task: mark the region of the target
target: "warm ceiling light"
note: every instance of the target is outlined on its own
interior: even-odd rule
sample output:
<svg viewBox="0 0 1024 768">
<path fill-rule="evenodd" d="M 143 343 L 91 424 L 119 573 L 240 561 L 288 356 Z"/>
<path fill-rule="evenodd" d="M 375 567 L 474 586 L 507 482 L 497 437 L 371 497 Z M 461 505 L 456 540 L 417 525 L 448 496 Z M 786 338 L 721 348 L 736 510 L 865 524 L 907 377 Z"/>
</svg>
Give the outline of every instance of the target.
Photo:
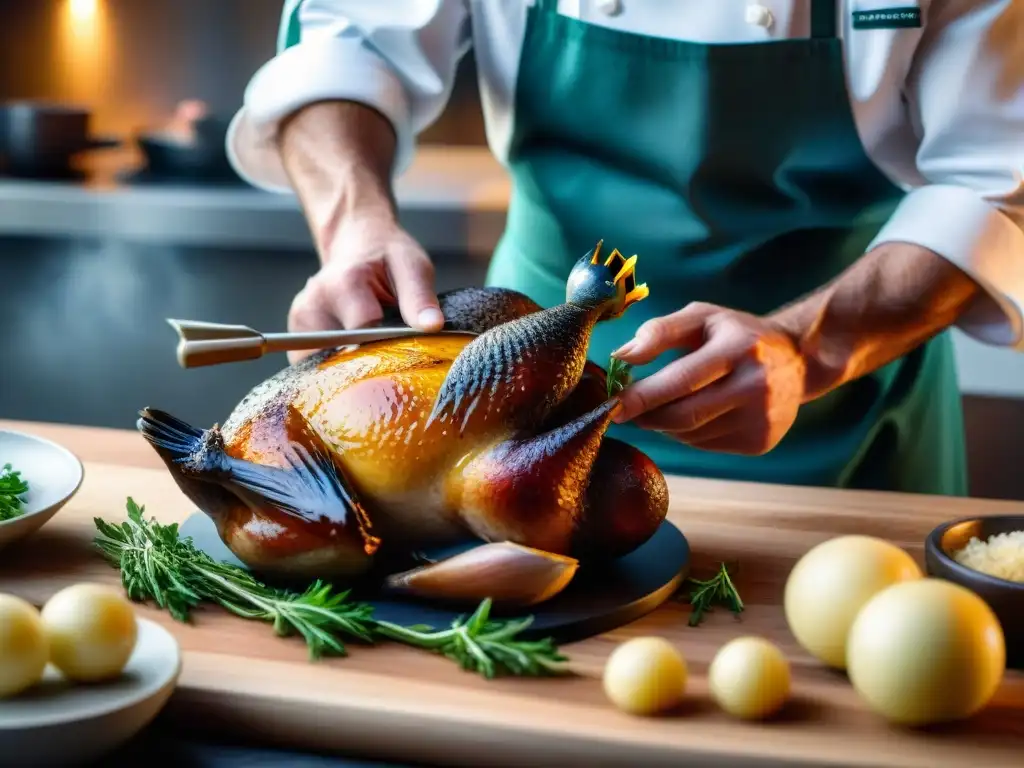
<svg viewBox="0 0 1024 768">
<path fill-rule="evenodd" d="M 90 19 L 95 16 L 97 9 L 97 0 L 69 0 L 69 11 L 72 17 L 77 20 L 83 20 Z"/>
</svg>

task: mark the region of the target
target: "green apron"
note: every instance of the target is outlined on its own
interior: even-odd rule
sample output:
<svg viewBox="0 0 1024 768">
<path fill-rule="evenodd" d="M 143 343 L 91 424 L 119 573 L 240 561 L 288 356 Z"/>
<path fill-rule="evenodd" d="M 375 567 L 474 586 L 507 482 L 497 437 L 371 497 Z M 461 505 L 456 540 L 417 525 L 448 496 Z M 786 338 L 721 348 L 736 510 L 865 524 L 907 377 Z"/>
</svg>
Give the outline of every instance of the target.
<svg viewBox="0 0 1024 768">
<path fill-rule="evenodd" d="M 709 302 L 758 314 L 768 313 L 820 287 L 859 259 L 904 194 L 871 163 L 860 142 L 849 102 L 834 0 L 812 0 L 812 37 L 759 44 L 700 44 L 620 32 L 559 15 L 554 0 L 540 0 L 529 11 L 518 77 L 514 128 L 508 161 L 513 187 L 506 230 L 492 261 L 488 283 L 520 290 L 546 307 L 564 301 L 566 277 L 575 261 L 603 237 L 607 247 L 638 255 L 637 278 L 650 286 L 650 297 L 630 308 L 620 320 L 601 324 L 593 336 L 589 357 L 603 366 L 642 321 L 677 310 L 692 301 Z M 803 407 L 792 430 L 771 453 L 748 457 L 702 451 L 631 425 L 616 426 L 612 433 L 646 451 L 666 473 L 792 484 L 966 495 L 963 423 L 951 341 L 944 333 L 903 358 Z M 667 354 L 635 373 L 647 376 L 679 355 Z"/>
</svg>

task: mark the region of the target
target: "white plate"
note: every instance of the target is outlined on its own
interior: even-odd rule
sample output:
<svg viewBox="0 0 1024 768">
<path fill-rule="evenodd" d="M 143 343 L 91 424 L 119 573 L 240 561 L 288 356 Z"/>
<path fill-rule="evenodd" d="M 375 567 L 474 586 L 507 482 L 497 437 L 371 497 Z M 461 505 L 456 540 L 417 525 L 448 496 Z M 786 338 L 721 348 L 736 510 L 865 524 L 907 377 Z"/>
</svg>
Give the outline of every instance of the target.
<svg viewBox="0 0 1024 768">
<path fill-rule="evenodd" d="M 136 647 L 122 675 L 112 682 L 90 685 L 76 685 L 69 683 L 50 665 L 41 684 L 15 697 L 0 700 L 0 764 L 6 765 L 4 756 L 16 755 L 20 766 L 72 766 L 94 761 L 126 742 L 143 729 L 161 710 L 174 690 L 181 668 L 180 649 L 174 637 L 160 625 L 145 619 L 138 619 L 138 638 Z"/>
<path fill-rule="evenodd" d="M 81 461 L 67 449 L 48 440 L 19 432 L 0 430 L 0 468 L 10 463 L 13 470 L 19 471 L 29 487 L 22 513 L 13 519 L 0 522 L 0 549 L 35 532 L 72 498 L 81 485 L 84 475 L 84 470 Z"/>
</svg>

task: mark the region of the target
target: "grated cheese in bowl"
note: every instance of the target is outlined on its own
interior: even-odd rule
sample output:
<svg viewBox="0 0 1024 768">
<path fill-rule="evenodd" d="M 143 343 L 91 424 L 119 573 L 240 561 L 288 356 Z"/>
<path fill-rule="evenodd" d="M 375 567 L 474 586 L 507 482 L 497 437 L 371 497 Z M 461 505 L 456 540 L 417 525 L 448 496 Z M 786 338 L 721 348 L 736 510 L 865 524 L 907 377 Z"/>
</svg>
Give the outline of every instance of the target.
<svg viewBox="0 0 1024 768">
<path fill-rule="evenodd" d="M 1024 531 L 1013 531 L 990 536 L 985 542 L 973 536 L 964 548 L 955 553 L 954 558 L 958 563 L 981 573 L 1010 581 L 1024 583 Z"/>
</svg>

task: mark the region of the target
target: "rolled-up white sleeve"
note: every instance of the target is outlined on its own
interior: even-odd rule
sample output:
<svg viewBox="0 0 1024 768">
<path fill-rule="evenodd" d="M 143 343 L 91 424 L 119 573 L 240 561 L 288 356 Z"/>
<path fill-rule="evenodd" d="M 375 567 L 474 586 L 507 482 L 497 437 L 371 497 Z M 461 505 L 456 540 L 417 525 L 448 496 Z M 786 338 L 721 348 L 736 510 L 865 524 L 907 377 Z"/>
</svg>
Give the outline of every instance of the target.
<svg viewBox="0 0 1024 768">
<path fill-rule="evenodd" d="M 916 156 L 917 170 L 926 183 L 911 190 L 871 246 L 900 240 L 925 246 L 954 263 L 984 288 L 994 301 L 980 303 L 957 323 L 966 334 L 986 343 L 1024 350 L 1024 110 L 1024 45 L 1020 26 L 1022 15 L 1014 0 L 933 0 L 927 10 L 927 22 L 905 85 L 910 126 L 920 140 Z"/>
<path fill-rule="evenodd" d="M 276 147 L 276 134 L 281 120 L 310 103 L 328 100 L 358 101 L 378 111 L 390 121 L 398 135 L 394 175 L 402 174 L 412 160 L 417 135 L 439 117 L 451 95 L 457 63 L 468 48 L 470 39 L 467 0 L 291 0 L 285 3 L 277 55 L 254 75 L 245 92 L 243 106 L 233 118 L 227 137 L 227 148 L 233 167 L 250 184 L 269 191 L 286 192 L 292 190 Z"/>
</svg>

